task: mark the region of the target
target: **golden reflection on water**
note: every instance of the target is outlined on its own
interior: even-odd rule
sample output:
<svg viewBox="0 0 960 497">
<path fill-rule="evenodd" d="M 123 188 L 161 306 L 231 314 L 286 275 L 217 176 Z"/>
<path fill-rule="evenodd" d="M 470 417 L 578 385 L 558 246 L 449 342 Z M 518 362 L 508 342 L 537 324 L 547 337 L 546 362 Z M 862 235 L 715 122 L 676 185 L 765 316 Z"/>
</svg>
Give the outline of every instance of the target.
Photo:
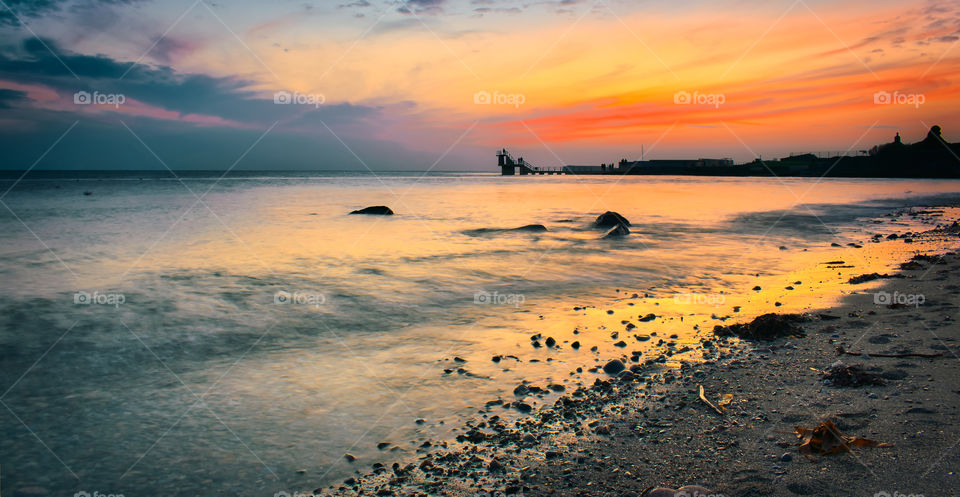
<svg viewBox="0 0 960 497">
<path fill-rule="evenodd" d="M 498 179 L 466 183 L 450 182 L 384 187 L 373 180 L 363 189 L 346 189 L 326 183 L 258 188 L 242 193 L 211 194 L 207 201 L 214 214 L 197 207 L 151 250 L 120 251 L 108 262 L 118 271 L 135 264 L 140 271 L 209 269 L 256 275 L 313 272 L 348 275 L 357 263 L 376 270 L 412 274 L 404 264 L 444 257 L 478 257 L 461 262 L 483 273 L 517 275 L 549 268 L 548 261 L 527 258 L 533 248 L 540 254 L 596 243 L 597 232 L 585 229 L 593 217 L 606 210 L 616 210 L 634 222 L 634 236 L 620 247 L 638 250 L 655 248 L 671 249 L 659 236 L 667 233 L 644 233 L 648 225 L 664 231 L 673 223 L 705 230 L 700 248 L 705 255 L 716 251 L 710 231 L 739 214 L 791 209 L 801 216 L 809 213 L 797 204 L 842 203 L 921 192 L 950 191 L 954 185 L 919 181 L 825 180 L 818 184 L 806 179 L 672 179 L 634 177 L 600 179 L 563 177 Z M 551 231 L 542 235 L 466 236 L 463 231 L 482 228 L 511 228 L 534 223 L 546 225 Z M 351 209 L 388 203 L 398 214 L 391 217 L 346 215 Z M 616 259 L 590 253 L 588 262 L 615 263 Z M 506 256 L 489 258 L 490 250 L 502 251 Z"/>
<path fill-rule="evenodd" d="M 345 190 L 322 183 L 258 187 L 209 195 L 208 203 L 217 216 L 198 208 L 165 233 L 182 210 L 149 219 L 118 219 L 124 243 L 96 245 L 96 260 L 73 268 L 91 281 L 112 279 L 130 290 L 129 304 L 117 311 L 145 341 L 163 352 L 180 378 L 198 392 L 217 386 L 204 401 L 283 475 L 302 467 L 335 469 L 330 478 L 347 477 L 353 468 L 343 466 L 342 452 L 349 449 L 368 463 L 385 457 L 375 446 L 383 439 L 412 453 L 423 440 L 450 435 L 457 420 L 493 399 L 514 400 L 511 389 L 520 382 L 565 384 L 568 391 L 604 376 L 585 369 L 637 350 L 643 363 L 664 352 L 662 342 L 693 346 L 670 360 L 701 361 L 700 339 L 710 337 L 713 325 L 747 321 L 766 312 L 800 312 L 830 308 L 847 291 L 869 291 L 880 283 L 848 286 L 851 275 L 890 272 L 895 263 L 934 247 L 897 241 L 835 248 L 813 217 L 783 221 L 795 231 L 764 233 L 778 216 L 734 222 L 735 216 L 791 208 L 799 201 L 776 180 L 608 178 L 579 181 L 558 177 L 497 179 L 467 184 L 451 182 L 411 188 L 401 200 L 374 184 Z M 921 192 L 949 191 L 955 185 L 941 182 L 830 180 L 809 191 L 804 203 L 842 203 Z M 236 455 L 217 447 L 219 441 L 193 435 L 219 423 L 193 419 L 192 429 L 153 452 L 143 475 L 177 465 L 186 452 L 233 472 Z M 162 414 L 180 412 L 195 399 L 169 387 L 132 388 L 124 382 L 113 387 L 143 396 L 123 405 L 143 406 L 123 429 L 110 430 L 117 438 L 142 431 L 144 422 L 166 427 Z M 608 208 L 633 220 L 632 235 L 621 241 L 600 240 L 588 223 Z M 274 291 L 319 291 L 328 297 L 323 306 L 274 305 Z M 68 308 L 91 322 L 104 323 L 97 346 L 128 334 L 90 307 Z M 519 306 L 475 305 L 476 290 L 525 293 Z M 533 223 L 545 224 L 550 232 L 469 236 L 466 229 L 514 227 Z M 349 216 L 348 210 L 387 203 L 398 213 L 392 217 Z M 895 220 L 874 227 L 878 232 L 903 231 L 910 227 Z M 128 349 L 108 349 L 110 358 L 144 350 L 132 339 Z M 559 346 L 534 348 L 529 337 L 555 338 Z M 783 180 L 799 194 L 813 183 L 809 180 Z M 534 407 L 551 402 L 559 394 L 527 399 Z M 873 233 L 842 233 L 863 242 Z M 831 267 L 822 263 L 841 260 L 852 268 Z M 653 313 L 657 319 L 642 323 L 638 317 Z M 515 411 L 497 408 L 501 416 L 517 416 Z M 112 202 L 106 194 L 90 202 Z M 195 200 L 185 195 L 185 209 Z"/>
</svg>

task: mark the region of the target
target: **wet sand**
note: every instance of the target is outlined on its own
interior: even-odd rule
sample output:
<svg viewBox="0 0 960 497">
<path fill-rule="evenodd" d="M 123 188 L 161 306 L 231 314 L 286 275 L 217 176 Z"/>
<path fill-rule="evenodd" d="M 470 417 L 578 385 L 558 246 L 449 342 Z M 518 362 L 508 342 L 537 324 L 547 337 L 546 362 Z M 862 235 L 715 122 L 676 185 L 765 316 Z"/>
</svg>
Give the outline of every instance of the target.
<svg viewBox="0 0 960 497">
<path fill-rule="evenodd" d="M 960 488 L 956 473 L 960 455 L 960 359 L 957 348 L 960 327 L 954 322 L 960 285 L 958 277 L 960 240 L 955 233 L 926 233 L 875 241 L 874 250 L 936 255 L 904 266 L 898 277 L 851 285 L 849 278 L 871 268 L 867 256 L 806 271 L 837 275 L 846 295 L 819 300 L 797 292 L 797 274 L 779 277 L 777 294 L 747 290 L 729 298 L 744 305 L 743 314 L 685 321 L 684 326 L 697 326 L 696 342 L 686 346 L 660 331 L 665 353 L 638 357 L 628 352 L 601 355 L 571 374 L 583 384 L 518 385 L 514 398 L 493 400 L 458 431 L 457 440 L 425 442 L 416 458 L 399 459 L 396 463 L 362 468 L 339 487 L 313 490 L 315 494 L 361 495 L 474 495 L 480 492 L 533 495 L 637 496 L 649 487 L 698 484 L 726 496 L 777 495 L 956 495 Z M 772 310 L 776 312 L 805 312 L 804 335 L 759 342 L 714 336 L 711 325 L 750 322 L 749 316 Z M 846 435 L 864 437 L 893 446 L 855 448 L 849 453 L 809 457 L 799 452 L 795 426 L 810 428 L 829 418 Z M 860 366 L 881 378 L 884 384 L 845 388 L 824 382 L 822 373 L 837 361 Z M 597 310 L 598 330 L 623 330 L 620 308 L 610 314 Z M 714 405 L 727 393 L 734 397 L 721 415 L 698 398 L 700 385 Z M 879 353 L 903 357 L 838 356 L 838 347 L 857 353 Z M 601 367 L 611 360 L 621 360 L 626 370 L 607 372 Z M 629 336 L 626 332 L 610 333 L 610 343 Z M 885 305 L 899 299 L 904 305 Z"/>
</svg>

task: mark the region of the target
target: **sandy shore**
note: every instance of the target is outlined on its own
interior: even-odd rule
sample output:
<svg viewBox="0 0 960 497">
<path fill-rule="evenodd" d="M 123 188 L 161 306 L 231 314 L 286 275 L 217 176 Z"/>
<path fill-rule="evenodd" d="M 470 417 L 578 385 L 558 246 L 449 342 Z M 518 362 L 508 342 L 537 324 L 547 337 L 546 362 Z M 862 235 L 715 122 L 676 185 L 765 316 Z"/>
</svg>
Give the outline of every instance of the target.
<svg viewBox="0 0 960 497">
<path fill-rule="evenodd" d="M 492 402 L 465 425 L 456 441 L 423 444 L 418 457 L 362 471 L 336 488 L 316 489 L 314 493 L 346 495 L 475 495 L 481 492 L 532 495 L 639 496 L 649 487 L 698 484 L 726 496 L 781 495 L 852 496 L 957 495 L 960 491 L 957 473 L 960 456 L 960 358 L 957 354 L 960 327 L 954 319 L 960 290 L 960 257 L 953 252 L 960 244 L 956 233 L 910 234 L 911 239 L 938 249 L 903 267 L 900 277 L 850 285 L 839 306 L 805 315 L 802 336 L 789 336 L 770 341 L 754 341 L 714 336 L 706 330 L 679 368 L 670 367 L 663 356 L 634 362 L 621 358 L 628 369 L 597 375 L 593 382 L 575 389 L 546 384 L 532 391 L 519 390 L 516 401 Z M 810 428 L 831 419 L 844 434 L 868 438 L 893 447 L 865 447 L 834 455 L 805 455 L 800 452 L 795 426 Z M 822 376 L 836 361 L 861 366 L 883 383 L 855 387 L 833 385 Z M 523 401 L 528 396 L 543 395 L 552 390 L 562 392 L 555 402 L 536 407 Z M 720 415 L 698 397 L 700 386 L 715 405 L 728 393 L 733 398 Z M 517 421 L 501 419 L 504 408 L 531 412 Z M 838 347 L 854 353 L 886 354 L 892 357 L 838 354 Z M 902 238 L 883 243 L 904 243 Z M 893 299 L 902 305 L 885 305 Z M 574 375 L 596 365 L 588 364 Z M 734 318 L 725 324 L 746 321 Z"/>
</svg>

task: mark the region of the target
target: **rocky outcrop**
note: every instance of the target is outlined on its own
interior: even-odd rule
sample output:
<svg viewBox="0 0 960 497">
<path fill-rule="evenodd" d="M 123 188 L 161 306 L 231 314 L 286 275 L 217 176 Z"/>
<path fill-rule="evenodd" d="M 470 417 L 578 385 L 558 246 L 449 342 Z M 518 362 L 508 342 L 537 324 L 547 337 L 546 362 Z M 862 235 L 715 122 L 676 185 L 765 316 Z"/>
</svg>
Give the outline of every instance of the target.
<svg viewBox="0 0 960 497">
<path fill-rule="evenodd" d="M 617 212 L 608 211 L 598 216 L 595 222 L 595 227 L 614 227 L 618 225 L 631 226 L 631 222 Z"/>
<path fill-rule="evenodd" d="M 617 238 L 621 238 L 625 236 L 629 235 L 630 231 L 624 224 L 619 224 L 609 230 L 603 237 L 604 239 Z"/>
<path fill-rule="evenodd" d="M 352 211 L 351 210 L 350 214 L 380 215 L 393 215 L 394 213 L 389 207 L 385 206 L 372 206 L 361 209 Z"/>
</svg>

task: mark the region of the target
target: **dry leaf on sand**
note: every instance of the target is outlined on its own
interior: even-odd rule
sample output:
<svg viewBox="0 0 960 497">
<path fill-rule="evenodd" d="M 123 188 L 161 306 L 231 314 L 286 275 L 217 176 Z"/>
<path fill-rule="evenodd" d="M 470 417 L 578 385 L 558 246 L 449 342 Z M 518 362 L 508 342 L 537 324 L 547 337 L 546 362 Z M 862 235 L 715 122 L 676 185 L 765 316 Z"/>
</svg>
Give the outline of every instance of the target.
<svg viewBox="0 0 960 497">
<path fill-rule="evenodd" d="M 864 438 L 843 435 L 832 421 L 828 420 L 811 429 L 798 426 L 794 430 L 801 443 L 799 452 L 808 456 L 817 455 L 827 455 L 850 451 L 852 447 L 892 447 L 892 445 L 878 442 Z"/>
</svg>

